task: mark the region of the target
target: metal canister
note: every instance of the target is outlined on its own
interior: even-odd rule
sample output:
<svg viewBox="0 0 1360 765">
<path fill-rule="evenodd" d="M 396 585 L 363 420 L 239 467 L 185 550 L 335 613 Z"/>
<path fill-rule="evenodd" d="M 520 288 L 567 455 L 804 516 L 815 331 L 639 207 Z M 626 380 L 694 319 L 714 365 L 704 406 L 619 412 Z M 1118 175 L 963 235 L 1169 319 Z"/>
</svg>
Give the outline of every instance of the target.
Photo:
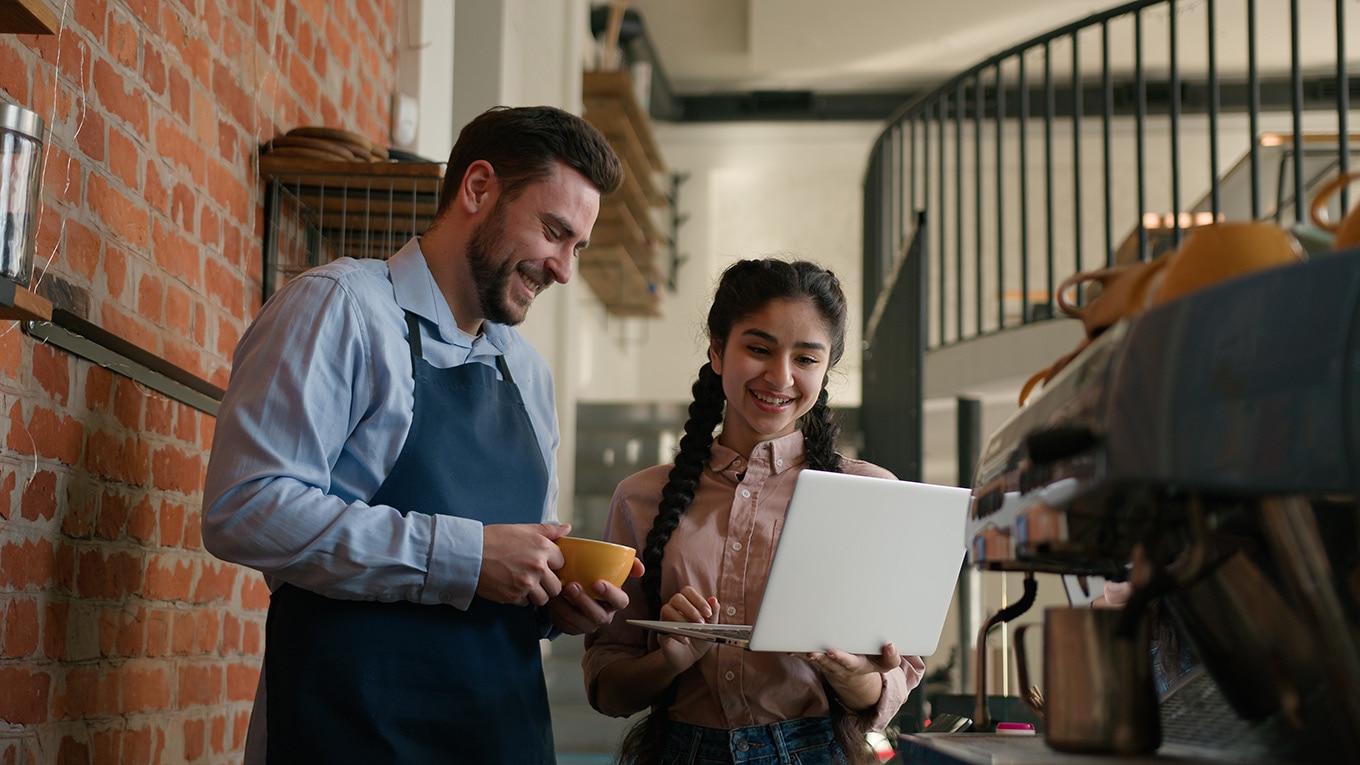
<svg viewBox="0 0 1360 765">
<path fill-rule="evenodd" d="M 44 122 L 36 113 L 14 104 L 0 103 L 0 275 L 26 287 L 31 279 L 38 221 Z"/>
</svg>

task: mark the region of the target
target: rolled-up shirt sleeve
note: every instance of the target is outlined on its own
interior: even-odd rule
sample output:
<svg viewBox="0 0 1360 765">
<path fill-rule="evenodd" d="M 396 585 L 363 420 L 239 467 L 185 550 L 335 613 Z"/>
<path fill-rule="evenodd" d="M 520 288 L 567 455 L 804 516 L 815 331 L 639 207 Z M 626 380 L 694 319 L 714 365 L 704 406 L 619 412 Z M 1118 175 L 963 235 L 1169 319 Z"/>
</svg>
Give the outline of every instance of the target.
<svg viewBox="0 0 1360 765">
<path fill-rule="evenodd" d="M 203 533 L 205 547 L 216 556 L 264 572 L 272 590 L 283 581 L 334 598 L 448 604 L 464 608 L 472 601 L 481 564 L 482 525 L 476 520 L 417 512 L 403 514 L 391 506 L 367 504 L 400 453 L 410 423 L 392 412 L 410 411 L 414 385 L 395 376 L 412 374 L 407 344 L 375 343 L 375 333 L 389 332 L 394 312 L 401 313 L 387 285 L 386 304 L 366 295 L 384 274 L 356 267 L 297 277 L 265 306 L 236 349 L 230 385 L 219 410 L 204 488 Z"/>
</svg>

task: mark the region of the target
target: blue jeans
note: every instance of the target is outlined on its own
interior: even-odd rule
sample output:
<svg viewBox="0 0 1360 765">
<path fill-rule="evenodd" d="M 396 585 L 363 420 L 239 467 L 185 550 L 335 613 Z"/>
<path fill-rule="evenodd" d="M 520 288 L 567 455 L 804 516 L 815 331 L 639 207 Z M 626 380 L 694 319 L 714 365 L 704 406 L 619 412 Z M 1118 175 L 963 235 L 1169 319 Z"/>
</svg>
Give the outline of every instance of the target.
<svg viewBox="0 0 1360 765">
<path fill-rule="evenodd" d="M 692 725 L 671 721 L 660 762 L 664 765 L 723 765 L 739 763 L 743 765 L 843 765 L 847 761 L 841 749 L 835 743 L 830 719 L 825 716 L 795 719 L 767 725 L 746 727 L 729 730 Z"/>
</svg>

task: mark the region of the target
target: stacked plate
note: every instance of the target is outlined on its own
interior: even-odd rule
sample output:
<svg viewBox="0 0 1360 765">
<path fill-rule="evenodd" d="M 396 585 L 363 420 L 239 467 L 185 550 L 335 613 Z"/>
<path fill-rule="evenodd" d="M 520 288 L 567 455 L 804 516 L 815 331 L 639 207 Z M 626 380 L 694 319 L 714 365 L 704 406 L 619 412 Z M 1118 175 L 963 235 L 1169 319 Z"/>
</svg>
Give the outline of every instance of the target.
<svg viewBox="0 0 1360 765">
<path fill-rule="evenodd" d="M 364 162 L 384 162 L 389 160 L 388 149 L 376 144 L 363 135 L 339 129 L 317 126 L 301 126 L 265 143 L 262 151 L 274 156 L 288 156 L 337 161 Z"/>
</svg>

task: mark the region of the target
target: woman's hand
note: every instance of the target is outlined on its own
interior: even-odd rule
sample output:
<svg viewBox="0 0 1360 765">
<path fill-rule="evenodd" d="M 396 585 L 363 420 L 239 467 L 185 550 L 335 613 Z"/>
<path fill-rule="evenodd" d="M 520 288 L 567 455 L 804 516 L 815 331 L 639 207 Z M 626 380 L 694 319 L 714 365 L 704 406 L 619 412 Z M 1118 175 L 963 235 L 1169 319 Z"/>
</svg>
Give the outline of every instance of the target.
<svg viewBox="0 0 1360 765">
<path fill-rule="evenodd" d="M 904 660 L 892 643 L 884 644 L 881 654 L 875 655 L 852 654 L 838 649 L 831 649 L 825 652 L 804 654 L 799 656 L 814 667 L 831 687 L 846 708 L 853 710 L 867 709 L 877 704 L 884 684 L 881 675 L 899 667 Z M 907 662 L 924 667 L 923 663 L 919 657 L 907 657 Z"/>
<path fill-rule="evenodd" d="M 717 624 L 720 602 L 714 597 L 704 597 L 691 586 L 685 586 L 661 607 L 659 619 L 666 621 L 681 621 L 702 624 Z M 711 649 L 713 642 L 704 640 L 692 640 L 683 636 L 661 635 L 659 639 L 660 648 L 672 670 L 678 674 L 694 664 Z"/>
</svg>

